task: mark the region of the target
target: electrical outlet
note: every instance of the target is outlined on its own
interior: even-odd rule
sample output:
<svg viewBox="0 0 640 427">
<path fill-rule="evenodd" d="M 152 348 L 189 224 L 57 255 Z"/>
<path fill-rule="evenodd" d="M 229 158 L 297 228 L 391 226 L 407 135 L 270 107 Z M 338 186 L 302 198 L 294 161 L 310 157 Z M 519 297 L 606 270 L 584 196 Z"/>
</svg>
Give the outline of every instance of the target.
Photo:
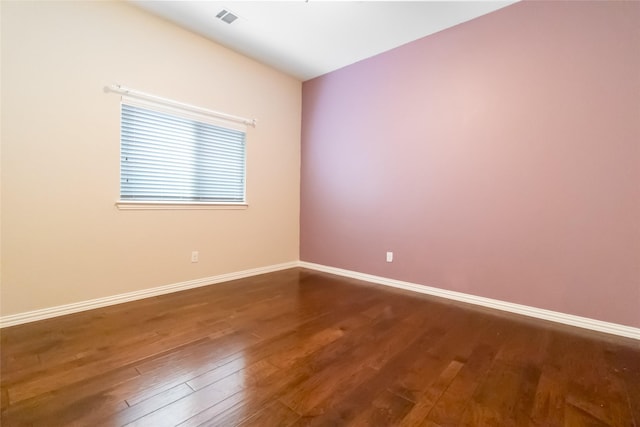
<svg viewBox="0 0 640 427">
<path fill-rule="evenodd" d="M 390 262 L 389 263 L 393 262 L 393 252 L 386 252 L 386 262 Z"/>
<path fill-rule="evenodd" d="M 193 263 L 197 263 L 199 260 L 199 252 L 197 251 L 192 251 L 191 258 L 191 262 Z"/>
</svg>

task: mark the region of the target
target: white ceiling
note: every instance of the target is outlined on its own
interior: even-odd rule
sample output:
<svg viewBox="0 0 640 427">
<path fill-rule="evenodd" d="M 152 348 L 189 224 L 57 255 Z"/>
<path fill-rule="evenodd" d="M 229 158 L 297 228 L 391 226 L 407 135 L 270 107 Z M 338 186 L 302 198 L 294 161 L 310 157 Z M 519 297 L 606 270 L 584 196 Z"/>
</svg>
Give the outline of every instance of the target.
<svg viewBox="0 0 640 427">
<path fill-rule="evenodd" d="M 252 58 L 296 77 L 303 81 L 310 79 L 383 52 L 514 3 L 513 1 L 301 1 L 183 1 L 130 0 L 135 5 Z M 240 17 L 230 25 L 215 17 L 223 8 Z"/>
</svg>

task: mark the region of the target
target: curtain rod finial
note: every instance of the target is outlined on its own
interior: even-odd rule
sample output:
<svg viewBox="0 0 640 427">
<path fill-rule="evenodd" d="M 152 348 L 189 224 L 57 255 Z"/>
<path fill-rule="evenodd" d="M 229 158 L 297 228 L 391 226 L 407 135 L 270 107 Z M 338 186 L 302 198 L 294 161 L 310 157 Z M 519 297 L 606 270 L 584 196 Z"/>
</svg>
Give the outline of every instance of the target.
<svg viewBox="0 0 640 427">
<path fill-rule="evenodd" d="M 103 87 L 104 92 L 106 93 L 113 92 L 117 92 L 120 90 L 122 90 L 122 86 L 118 84 L 113 84 L 111 85 L 107 85 Z"/>
</svg>

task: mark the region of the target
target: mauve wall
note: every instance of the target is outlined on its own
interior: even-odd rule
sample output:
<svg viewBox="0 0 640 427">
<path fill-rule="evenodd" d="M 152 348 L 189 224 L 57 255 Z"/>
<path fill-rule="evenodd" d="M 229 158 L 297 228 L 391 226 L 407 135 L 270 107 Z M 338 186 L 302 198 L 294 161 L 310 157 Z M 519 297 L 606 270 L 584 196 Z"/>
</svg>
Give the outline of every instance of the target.
<svg viewBox="0 0 640 427">
<path fill-rule="evenodd" d="M 640 2 L 526 2 L 517 4 L 307 82 L 303 86 L 301 260 L 633 326 L 640 327 Z M 395 253 L 394 263 L 384 262 L 387 249 Z"/>
</svg>

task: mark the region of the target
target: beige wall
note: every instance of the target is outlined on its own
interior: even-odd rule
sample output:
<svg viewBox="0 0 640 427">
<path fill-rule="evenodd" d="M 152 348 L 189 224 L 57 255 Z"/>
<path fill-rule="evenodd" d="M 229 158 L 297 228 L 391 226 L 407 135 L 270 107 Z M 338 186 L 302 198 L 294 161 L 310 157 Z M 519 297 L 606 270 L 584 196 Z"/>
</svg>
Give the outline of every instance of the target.
<svg viewBox="0 0 640 427">
<path fill-rule="evenodd" d="M 301 82 L 125 4 L 112 2 L 2 2 L 2 269 L 1 312 L 3 316 L 290 261 L 298 260 Z M 102 87 L 114 83 L 231 114 L 258 118 L 258 128 L 248 130 L 248 210 L 121 211 L 113 206 L 119 195 L 119 95 L 103 93 Z M 191 250 L 200 251 L 200 263 L 190 263 Z"/>
</svg>

